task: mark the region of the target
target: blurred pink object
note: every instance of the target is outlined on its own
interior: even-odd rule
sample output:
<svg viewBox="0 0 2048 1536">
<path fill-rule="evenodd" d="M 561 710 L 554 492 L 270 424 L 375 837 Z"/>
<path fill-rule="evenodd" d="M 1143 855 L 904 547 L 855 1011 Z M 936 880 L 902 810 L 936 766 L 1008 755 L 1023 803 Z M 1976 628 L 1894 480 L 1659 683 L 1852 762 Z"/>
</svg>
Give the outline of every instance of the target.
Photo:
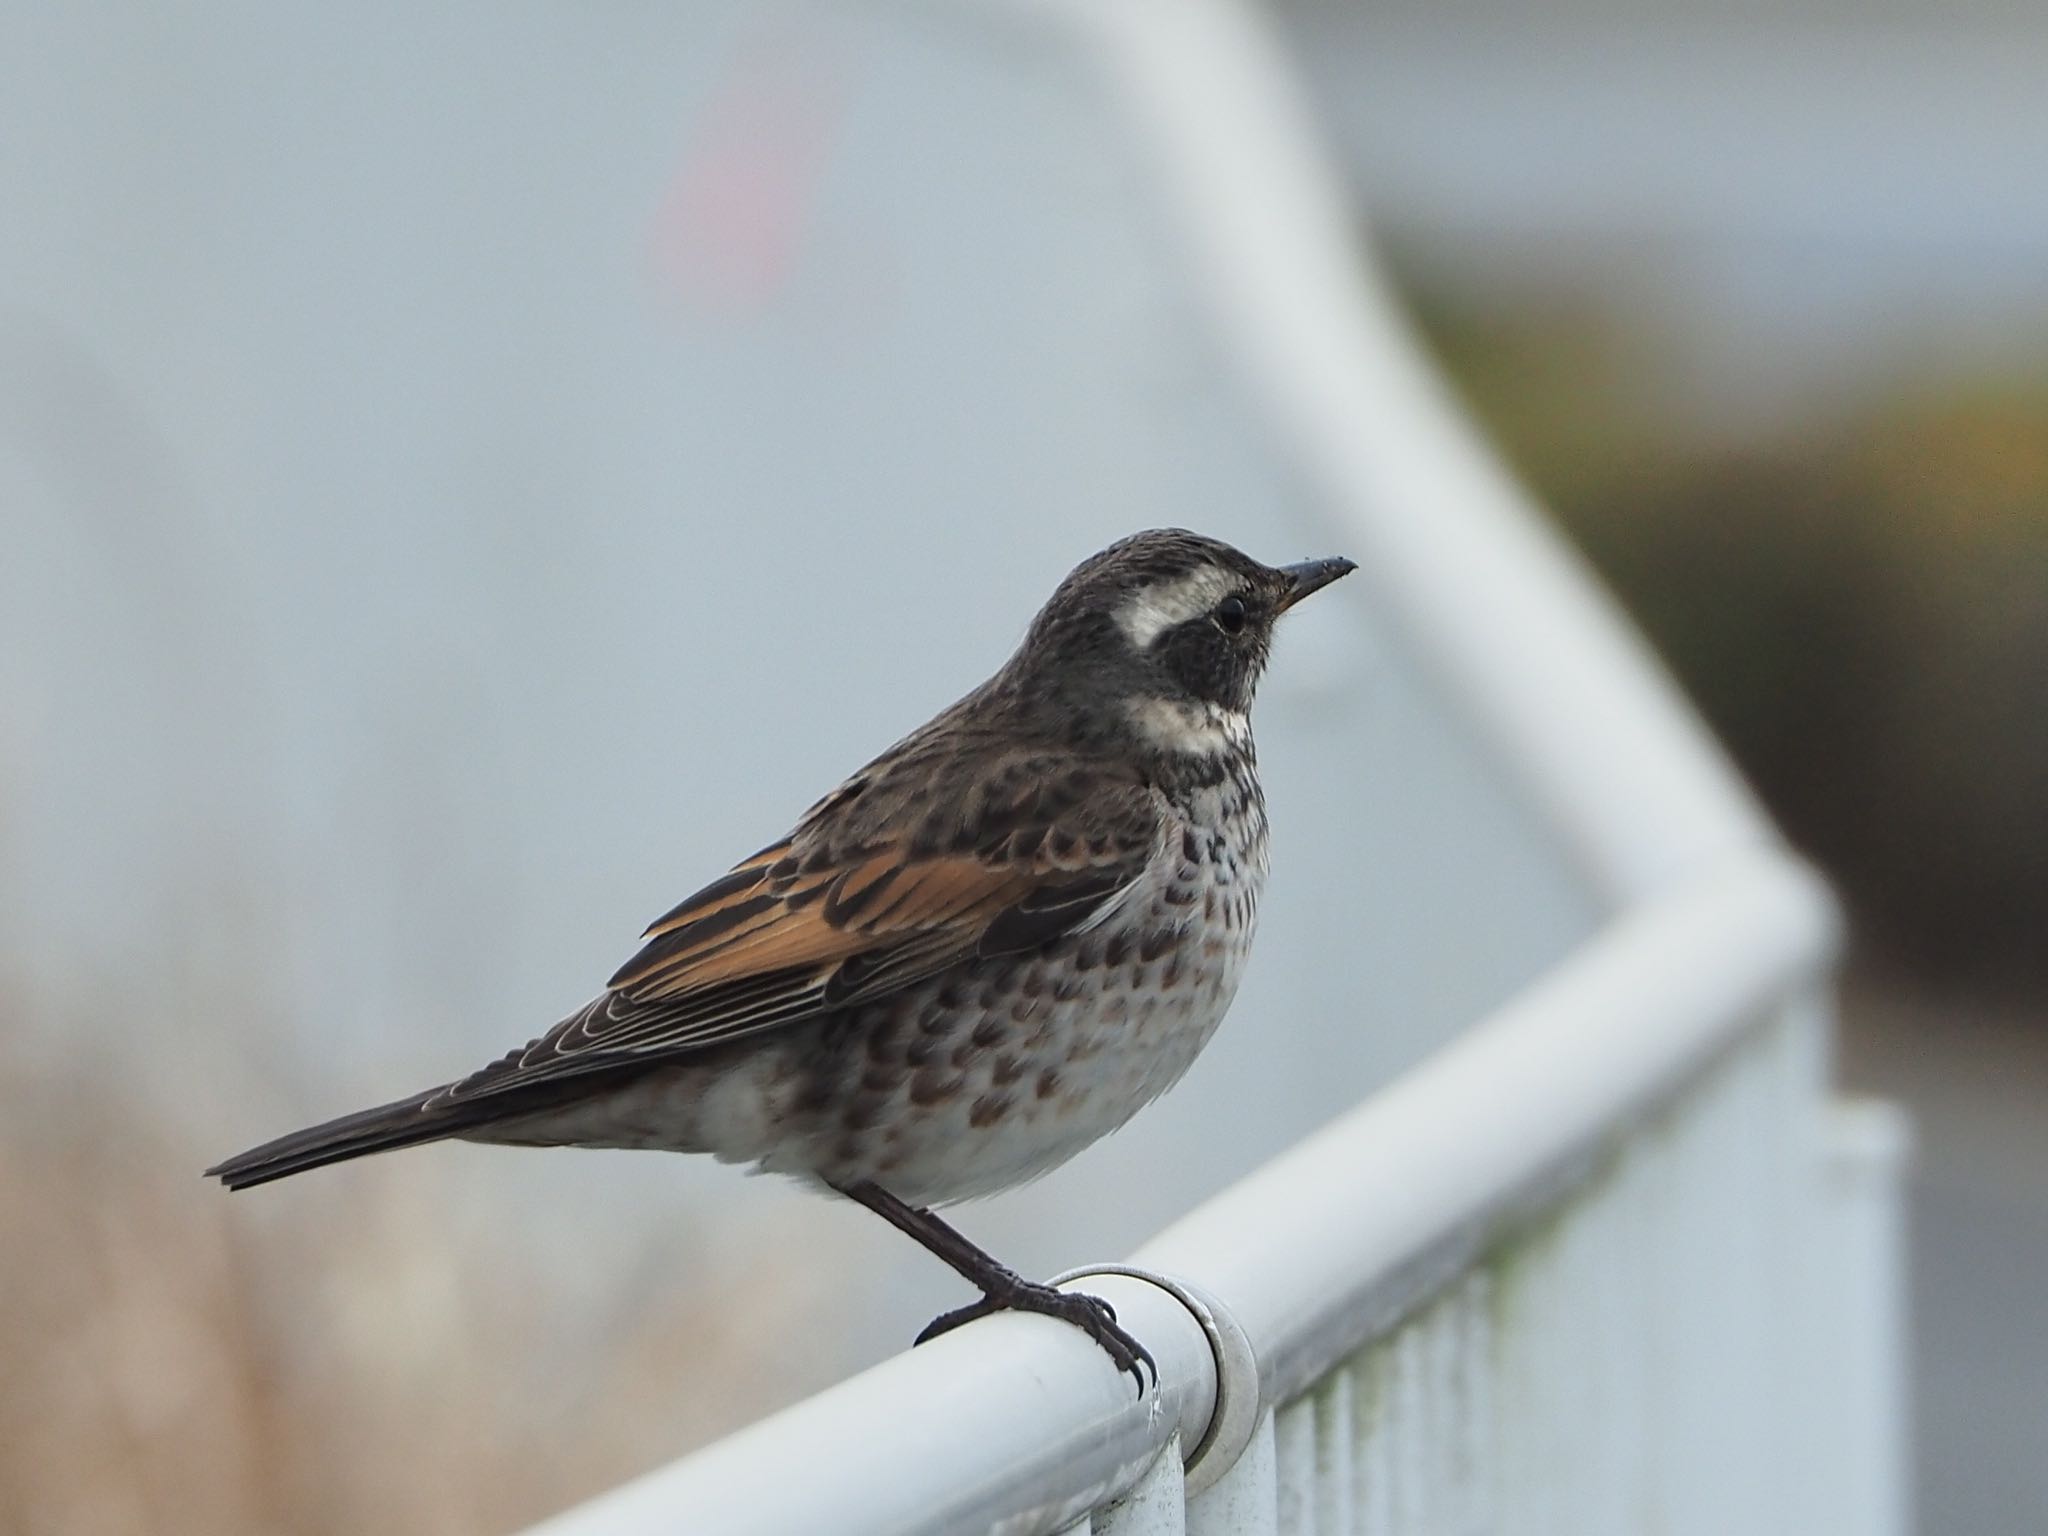
<svg viewBox="0 0 2048 1536">
<path fill-rule="evenodd" d="M 742 317 L 765 311 L 782 294 L 795 267 L 810 223 L 817 186 L 841 112 L 842 90 L 834 73 L 799 45 L 780 38 L 749 49 L 709 101 L 691 133 L 652 232 L 654 262 L 664 286 L 700 311 Z"/>
</svg>

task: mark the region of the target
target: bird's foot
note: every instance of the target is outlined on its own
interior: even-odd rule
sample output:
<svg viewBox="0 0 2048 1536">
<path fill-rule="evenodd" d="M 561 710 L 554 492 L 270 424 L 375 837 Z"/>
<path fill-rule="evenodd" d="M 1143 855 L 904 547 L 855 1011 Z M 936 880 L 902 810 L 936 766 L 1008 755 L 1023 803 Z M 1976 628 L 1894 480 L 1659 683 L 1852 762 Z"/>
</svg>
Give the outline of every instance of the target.
<svg viewBox="0 0 2048 1536">
<path fill-rule="evenodd" d="M 1053 1317 L 1077 1327 L 1106 1352 L 1119 1371 L 1133 1374 L 1141 1398 L 1147 1390 L 1146 1376 L 1149 1371 L 1153 1385 L 1159 1380 L 1156 1362 L 1145 1346 L 1118 1324 L 1114 1308 L 1101 1298 L 1084 1293 L 1063 1291 L 1011 1275 L 990 1288 L 979 1301 L 944 1314 L 926 1326 L 914 1342 L 921 1345 L 964 1324 L 1001 1311 L 1031 1312 Z"/>
</svg>

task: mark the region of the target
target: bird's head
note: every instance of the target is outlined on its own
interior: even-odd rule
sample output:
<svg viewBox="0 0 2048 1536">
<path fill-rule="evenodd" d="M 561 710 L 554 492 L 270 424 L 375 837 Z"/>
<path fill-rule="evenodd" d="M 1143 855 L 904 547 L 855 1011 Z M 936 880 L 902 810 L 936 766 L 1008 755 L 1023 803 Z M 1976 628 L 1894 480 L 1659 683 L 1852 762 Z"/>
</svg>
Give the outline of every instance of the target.
<svg viewBox="0 0 2048 1536">
<path fill-rule="evenodd" d="M 1211 751 L 1233 736 L 1248 733 L 1248 714 L 1279 617 L 1300 600 L 1356 568 L 1351 560 L 1334 558 L 1270 567 L 1219 541 L 1183 530 L 1165 529 L 1132 534 L 1082 563 L 1064 581 L 1036 617 L 1010 669 L 1025 695 L 1068 711 L 1078 707 L 1099 718 L 1102 711 L 1168 750 Z"/>
</svg>

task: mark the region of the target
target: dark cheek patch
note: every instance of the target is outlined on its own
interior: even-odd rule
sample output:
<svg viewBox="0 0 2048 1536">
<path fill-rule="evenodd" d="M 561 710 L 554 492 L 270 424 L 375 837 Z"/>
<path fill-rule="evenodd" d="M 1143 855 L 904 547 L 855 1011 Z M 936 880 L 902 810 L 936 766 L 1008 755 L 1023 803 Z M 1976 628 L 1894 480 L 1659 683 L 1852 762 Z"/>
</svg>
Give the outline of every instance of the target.
<svg viewBox="0 0 2048 1536">
<path fill-rule="evenodd" d="M 1160 641 L 1159 663 L 1189 697 L 1238 707 L 1248 677 L 1242 645 L 1219 631 L 1205 616 L 1177 627 Z"/>
</svg>

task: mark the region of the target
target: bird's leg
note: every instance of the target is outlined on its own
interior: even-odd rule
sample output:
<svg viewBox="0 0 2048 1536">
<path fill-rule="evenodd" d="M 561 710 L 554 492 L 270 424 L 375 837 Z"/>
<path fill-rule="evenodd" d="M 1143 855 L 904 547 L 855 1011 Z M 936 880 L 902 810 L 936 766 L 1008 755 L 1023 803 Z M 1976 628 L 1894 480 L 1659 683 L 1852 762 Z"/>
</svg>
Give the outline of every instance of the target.
<svg viewBox="0 0 2048 1536">
<path fill-rule="evenodd" d="M 835 1187 L 911 1237 L 982 1291 L 982 1300 L 938 1317 L 921 1332 L 914 1343 L 921 1344 L 965 1323 L 1004 1310 L 1032 1312 L 1059 1318 L 1081 1329 L 1107 1353 L 1120 1371 L 1132 1373 L 1143 1395 L 1146 1370 L 1157 1380 L 1157 1365 L 1148 1350 L 1117 1323 L 1114 1309 L 1099 1297 L 1064 1291 L 1025 1279 L 984 1251 L 926 1208 L 912 1207 L 868 1180 Z"/>
</svg>

